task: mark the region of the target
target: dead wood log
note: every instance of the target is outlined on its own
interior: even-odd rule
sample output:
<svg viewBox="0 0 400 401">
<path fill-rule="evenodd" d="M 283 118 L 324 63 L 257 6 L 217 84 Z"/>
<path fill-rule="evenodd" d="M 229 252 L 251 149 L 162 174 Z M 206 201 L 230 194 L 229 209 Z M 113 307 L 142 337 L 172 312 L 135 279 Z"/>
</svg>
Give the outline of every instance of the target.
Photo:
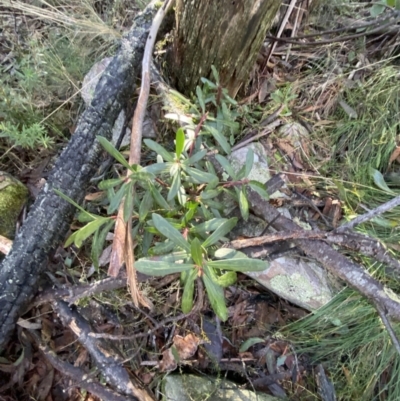
<svg viewBox="0 0 400 401">
<path fill-rule="evenodd" d="M 113 125 L 122 108 L 126 107 L 128 97 L 132 92 L 136 77 L 140 72 L 143 53 L 150 26 L 155 12 L 154 1 L 144 12 L 135 19 L 132 29 L 121 41 L 120 49 L 103 74 L 96 88 L 96 92 L 91 104 L 82 115 L 75 132 L 67 146 L 59 158 L 46 184 L 36 200 L 21 230 L 15 240 L 12 249 L 3 262 L 0 269 L 0 353 L 10 337 L 18 319 L 35 294 L 39 277 L 45 267 L 49 254 L 64 240 L 76 208 L 58 196 L 53 189 L 57 189 L 78 203 L 82 201 L 90 179 L 94 174 L 100 163 L 102 150 L 96 139 L 96 134 L 110 139 Z"/>
</svg>

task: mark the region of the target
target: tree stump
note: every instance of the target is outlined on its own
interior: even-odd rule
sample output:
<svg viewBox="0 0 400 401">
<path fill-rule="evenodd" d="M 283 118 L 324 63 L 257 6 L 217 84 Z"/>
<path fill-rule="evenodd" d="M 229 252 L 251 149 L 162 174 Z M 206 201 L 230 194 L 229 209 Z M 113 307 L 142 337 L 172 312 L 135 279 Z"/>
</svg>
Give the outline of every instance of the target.
<svg viewBox="0 0 400 401">
<path fill-rule="evenodd" d="M 234 97 L 243 83 L 247 80 L 261 48 L 267 31 L 270 27 L 281 4 L 281 0 L 209 0 L 205 1 L 177 0 L 176 9 L 176 27 L 170 64 L 173 84 L 181 92 L 187 95 L 194 93 L 201 77 L 205 77 L 212 80 L 211 73 L 211 65 L 215 66 L 220 76 L 220 84 Z"/>
</svg>

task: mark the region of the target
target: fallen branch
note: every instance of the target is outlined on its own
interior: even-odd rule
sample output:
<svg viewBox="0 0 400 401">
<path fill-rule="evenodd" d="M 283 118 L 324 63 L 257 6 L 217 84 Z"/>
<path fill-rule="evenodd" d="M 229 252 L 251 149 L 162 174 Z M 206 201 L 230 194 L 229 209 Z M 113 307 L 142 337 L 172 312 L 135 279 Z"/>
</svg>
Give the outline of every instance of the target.
<svg viewBox="0 0 400 401">
<path fill-rule="evenodd" d="M 127 396 L 132 396 L 141 401 L 154 401 L 155 399 L 149 392 L 142 387 L 141 383 L 137 379 L 132 383 L 131 378 L 126 370 L 122 365 L 123 360 L 118 351 L 109 345 L 105 340 L 95 338 L 90 335 L 94 330 L 86 320 L 75 310 L 71 310 L 64 301 L 55 301 L 54 308 L 56 312 L 60 317 L 64 325 L 70 328 L 78 338 L 78 340 L 89 352 L 101 373 L 108 383 Z"/>
<path fill-rule="evenodd" d="M 309 256 L 313 258 L 333 274 L 341 279 L 372 301 L 375 305 L 379 305 L 387 311 L 387 315 L 395 320 L 400 321 L 400 305 L 394 293 L 372 277 L 360 266 L 354 263 L 321 240 L 298 239 L 294 239 L 294 243 L 300 248 Z M 289 219 L 284 217 L 272 206 L 253 190 L 248 190 L 248 199 L 254 213 L 268 222 L 276 229 L 280 231 L 293 232 L 301 230 L 299 226 Z"/>
<path fill-rule="evenodd" d="M 44 290 L 43 292 L 39 293 L 32 303 L 32 307 L 35 307 L 44 303 L 62 299 L 63 300 L 70 304 L 74 303 L 80 299 L 86 297 L 88 297 L 94 294 L 110 291 L 125 287 L 127 278 L 126 274 L 120 274 L 117 278 L 109 277 L 105 279 L 97 281 L 88 285 L 78 285 L 71 287 L 67 287 Z"/>
<path fill-rule="evenodd" d="M 343 233 L 316 231 L 308 231 L 302 229 L 292 232 L 279 232 L 258 237 L 236 240 L 231 241 L 227 246 L 237 249 L 241 249 L 269 244 L 281 241 L 285 241 L 298 239 L 319 240 L 323 240 L 330 243 L 335 244 L 350 250 L 361 253 L 378 261 L 387 265 L 389 273 L 400 276 L 400 261 L 390 255 L 381 243 L 377 240 L 358 233 L 353 233 L 349 232 Z"/>
<path fill-rule="evenodd" d="M 345 232 L 343 231 L 354 229 L 355 226 L 359 225 L 368 221 L 394 208 L 395 207 L 400 205 L 400 196 L 398 196 L 381 205 L 365 214 L 361 215 L 336 229 L 335 232 L 340 233 Z"/>
<path fill-rule="evenodd" d="M 67 376 L 75 383 L 77 387 L 83 388 L 100 399 L 106 401 L 137 401 L 137 398 L 122 396 L 96 381 L 88 374 L 80 368 L 63 361 L 58 357 L 53 350 L 42 342 L 38 334 L 34 331 L 30 330 L 30 334 L 31 334 L 42 353 L 52 366 L 62 374 Z"/>
</svg>

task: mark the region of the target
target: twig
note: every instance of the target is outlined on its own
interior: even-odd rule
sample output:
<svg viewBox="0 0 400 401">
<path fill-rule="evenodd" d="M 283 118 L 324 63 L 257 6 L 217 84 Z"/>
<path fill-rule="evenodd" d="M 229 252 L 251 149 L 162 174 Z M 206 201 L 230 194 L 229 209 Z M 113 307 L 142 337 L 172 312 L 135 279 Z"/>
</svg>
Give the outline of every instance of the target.
<svg viewBox="0 0 400 401">
<path fill-rule="evenodd" d="M 283 31 L 292 12 L 297 0 L 291 0 L 291 1 L 285 15 L 277 34 L 276 40 L 273 42 L 271 46 L 263 66 L 263 72 L 266 67 L 268 63 L 270 58 L 272 55 L 276 47 L 277 43 L 277 41 L 280 37 Z"/>
<path fill-rule="evenodd" d="M 75 382 L 76 386 L 85 389 L 102 400 L 107 401 L 128 401 L 139 400 L 136 398 L 122 396 L 96 381 L 88 374 L 80 368 L 63 361 L 58 357 L 53 350 L 42 342 L 38 334 L 34 330 L 29 330 L 30 334 L 34 339 L 40 350 L 51 365 L 62 374 L 67 376 Z"/>
<path fill-rule="evenodd" d="M 156 324 L 153 328 L 149 329 L 146 333 L 139 333 L 131 335 L 115 335 L 103 333 L 95 333 L 93 332 L 89 333 L 89 336 L 97 338 L 103 338 L 113 340 L 128 340 L 140 338 L 147 336 L 161 328 L 165 328 L 166 325 L 170 323 L 174 323 L 187 318 L 201 311 L 204 301 L 204 288 L 202 280 L 199 277 L 196 281 L 197 289 L 197 299 L 192 311 L 186 314 L 180 314 L 180 315 L 164 319 L 164 320 Z"/>
<path fill-rule="evenodd" d="M 313 231 L 298 230 L 290 232 L 279 232 L 252 238 L 238 240 L 234 240 L 227 244 L 228 248 L 230 246 L 235 249 L 241 249 L 268 244 L 280 241 L 284 241 L 300 239 L 315 240 L 323 240 L 330 243 L 338 245 L 350 250 L 359 252 L 380 262 L 388 266 L 389 273 L 391 273 L 398 277 L 400 274 L 400 261 L 389 255 L 387 251 L 384 247 L 378 240 L 356 233 L 317 232 Z"/>
<path fill-rule="evenodd" d="M 191 143 L 188 156 L 191 157 L 192 153 L 194 149 L 195 143 L 198 136 L 202 127 L 207 119 L 208 115 L 208 111 L 201 116 L 200 120 L 195 129 L 194 133 L 194 137 L 192 143 Z"/>
<path fill-rule="evenodd" d="M 266 126 L 264 130 L 258 134 L 239 143 L 233 147 L 232 146 L 232 151 L 235 151 L 260 138 L 272 132 L 274 129 L 282 124 L 282 120 L 279 119 Z"/>
<path fill-rule="evenodd" d="M 84 297 L 90 296 L 94 294 L 106 291 L 111 291 L 126 286 L 126 274 L 121 274 L 116 278 L 110 277 L 93 283 L 89 285 L 83 285 L 66 288 L 58 288 L 46 290 L 39 294 L 35 299 L 32 306 L 37 306 L 47 302 L 53 301 L 58 299 L 62 299 L 70 304 L 75 302 Z"/>
<path fill-rule="evenodd" d="M 388 312 L 388 316 L 400 321 L 400 303 L 394 297 L 387 294 L 387 290 L 384 285 L 375 279 L 359 265 L 353 262 L 335 250 L 323 241 L 303 239 L 294 239 L 295 244 L 303 250 L 308 256 L 312 257 L 320 263 L 328 270 L 335 275 L 343 280 L 373 302 L 377 302 L 385 308 Z M 274 228 L 281 231 L 288 231 L 293 232 L 301 229 L 299 226 L 289 219 L 283 216 L 257 193 L 249 188 L 248 193 L 248 198 L 250 206 L 255 214 L 267 221 L 276 220 L 273 224 Z"/>
<path fill-rule="evenodd" d="M 145 332 L 129 335 L 115 335 L 106 333 L 102 333 L 90 332 L 89 335 L 90 337 L 99 339 L 120 340 L 130 340 L 145 337 L 161 328 L 165 328 L 166 324 L 177 322 L 186 318 L 190 317 L 194 313 L 193 309 L 190 313 L 184 314 L 180 314 L 180 315 L 165 319 L 158 323 L 152 328 Z"/>
<path fill-rule="evenodd" d="M 133 201 L 128 210 L 125 210 L 125 198 L 123 198 L 120 205 L 116 222 L 115 230 L 115 234 L 108 273 L 111 277 L 116 277 L 123 263 L 125 262 L 128 276 L 128 282 L 133 301 L 136 306 L 141 304 L 147 307 L 151 308 L 151 302 L 142 295 L 137 288 L 136 271 L 134 267 L 134 255 L 132 247 L 134 244 L 132 237 L 132 223 Z M 142 67 L 142 80 L 140 93 L 132 123 L 132 130 L 130 147 L 129 164 L 140 164 L 142 137 L 142 128 L 146 110 L 150 89 L 150 80 L 151 58 L 158 30 L 165 15 L 174 0 L 166 0 L 162 7 L 158 11 L 154 19 L 148 36 L 143 58 Z M 130 171 L 127 171 L 127 177 L 129 180 Z M 123 216 L 128 216 L 127 222 Z M 135 188 L 132 188 L 133 193 Z"/>
<path fill-rule="evenodd" d="M 236 240 L 231 241 L 228 245 L 236 249 L 240 249 L 254 246 L 258 246 L 279 241 L 284 241 L 296 239 L 322 239 L 326 238 L 330 234 L 327 232 L 318 232 L 302 230 L 287 232 L 279 232 L 258 237 Z"/>
<path fill-rule="evenodd" d="M 273 113 L 266 118 L 260 122 L 259 127 L 264 127 L 270 124 L 276 120 L 278 118 L 285 107 L 286 106 L 282 104 Z M 251 132 L 245 132 L 245 136 L 236 144 L 233 146 L 232 150 L 235 150 L 240 148 L 242 143 L 250 138 L 254 138 L 253 137 L 258 131 L 257 129 L 253 129 L 249 131 Z"/>
<path fill-rule="evenodd" d="M 351 230 L 356 226 L 370 220 L 375 217 L 400 205 L 400 196 L 398 196 L 383 204 L 367 213 L 363 215 L 359 216 L 351 221 L 341 226 L 334 231 L 337 233 L 341 233 L 347 230 Z"/>
<path fill-rule="evenodd" d="M 312 42 L 303 42 L 286 38 L 267 36 L 267 40 L 268 39 L 274 40 L 274 45 L 278 42 L 282 42 L 300 45 L 305 46 L 316 46 L 324 44 L 329 44 L 351 40 L 361 37 L 370 35 L 381 32 L 382 29 L 385 29 L 393 26 L 393 22 L 389 22 L 369 31 L 362 32 L 351 35 L 334 38 L 325 40 L 321 40 Z"/>
<path fill-rule="evenodd" d="M 122 358 L 116 350 L 103 340 L 94 338 L 89 334 L 93 332 L 91 325 L 74 309 L 72 311 L 64 301 L 57 301 L 53 304 L 55 310 L 65 325 L 71 329 L 77 337 L 79 342 L 86 348 L 94 360 L 98 368 L 108 383 L 117 388 L 124 394 L 129 396 L 133 396 L 142 401 L 154 401 L 154 397 L 146 390 L 142 388 L 141 383 L 137 380 L 133 384 L 127 371 L 122 365 Z"/>
<path fill-rule="evenodd" d="M 357 25 L 351 26 L 347 26 L 340 28 L 338 28 L 331 30 L 308 34 L 291 37 L 292 40 L 297 40 L 310 38 L 329 35 L 330 34 L 362 29 L 381 24 L 382 23 L 395 16 L 394 12 L 393 15 L 386 16 L 382 18 L 376 20 L 370 21 L 364 24 Z M 266 37 L 270 39 L 274 39 L 276 37 L 270 36 Z M 392 23 L 396 23 L 398 19 L 396 17 Z"/>
<path fill-rule="evenodd" d="M 375 306 L 382 321 L 382 322 L 385 326 L 392 341 L 392 343 L 396 350 L 400 357 L 400 344 L 396 334 L 392 326 L 387 317 L 387 314 L 380 304 L 378 302 L 374 302 Z"/>
</svg>

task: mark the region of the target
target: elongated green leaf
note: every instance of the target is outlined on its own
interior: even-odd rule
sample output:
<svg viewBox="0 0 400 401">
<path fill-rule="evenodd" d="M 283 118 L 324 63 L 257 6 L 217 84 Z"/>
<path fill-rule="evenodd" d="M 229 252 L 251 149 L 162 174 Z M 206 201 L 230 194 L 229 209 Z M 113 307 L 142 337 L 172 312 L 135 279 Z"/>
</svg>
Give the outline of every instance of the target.
<svg viewBox="0 0 400 401">
<path fill-rule="evenodd" d="M 254 162 L 254 153 L 252 149 L 248 149 L 247 156 L 246 154 L 245 172 L 245 177 L 248 177 L 252 169 Z"/>
<path fill-rule="evenodd" d="M 201 245 L 199 240 L 197 239 L 199 238 L 195 238 L 191 243 L 191 256 L 194 262 L 197 266 L 202 266 L 203 262 L 203 257 Z"/>
<path fill-rule="evenodd" d="M 179 128 L 176 133 L 176 155 L 178 159 L 179 159 L 181 155 L 184 148 L 185 140 L 185 136 L 184 132 L 182 128 Z"/>
<path fill-rule="evenodd" d="M 232 218 L 224 222 L 206 239 L 202 245 L 205 248 L 216 243 L 217 242 L 225 235 L 229 232 L 236 226 L 237 222 L 237 218 Z"/>
<path fill-rule="evenodd" d="M 211 67 L 212 73 L 217 84 L 219 84 L 219 74 L 214 65 L 211 65 Z"/>
<path fill-rule="evenodd" d="M 104 247 L 104 245 L 107 235 L 115 223 L 115 219 L 112 219 L 100 229 L 95 232 L 93 239 L 91 251 L 91 256 L 93 264 L 97 272 L 99 269 L 99 260 L 100 256 L 103 251 Z"/>
<path fill-rule="evenodd" d="M 177 273 L 190 270 L 190 269 L 194 269 L 195 266 L 192 264 L 185 264 L 171 263 L 163 261 L 157 261 L 145 260 L 141 259 L 135 262 L 135 267 L 138 271 L 147 275 L 160 276 Z"/>
<path fill-rule="evenodd" d="M 388 192 L 392 194 L 395 194 L 395 192 L 390 189 L 387 185 L 382 174 L 377 170 L 372 168 L 370 168 L 370 173 L 374 181 L 375 185 L 384 191 Z"/>
<path fill-rule="evenodd" d="M 152 214 L 152 219 L 155 226 L 159 232 L 172 241 L 178 246 L 190 253 L 191 249 L 189 244 L 184 238 L 180 232 L 175 228 L 166 220 L 161 216 L 155 213 Z"/>
<path fill-rule="evenodd" d="M 111 219 L 107 217 L 103 217 L 105 218 L 99 218 L 89 223 L 74 233 L 74 237 L 69 237 L 65 244 L 65 246 L 69 246 L 73 241 L 78 248 L 82 246 L 83 241 L 85 240 L 97 230 L 104 224 L 108 222 Z"/>
<path fill-rule="evenodd" d="M 253 337 L 252 338 L 248 338 L 241 346 L 240 345 L 239 352 L 245 352 L 252 346 L 259 343 L 265 343 L 265 339 Z"/>
<path fill-rule="evenodd" d="M 225 206 L 223 203 L 214 201 L 215 200 L 209 199 L 207 199 L 202 201 L 203 204 L 209 206 L 211 208 L 218 210 L 223 210 Z"/>
<path fill-rule="evenodd" d="M 203 93 L 200 87 L 198 85 L 196 88 L 196 92 L 197 98 L 199 102 L 201 109 L 203 115 L 205 112 L 205 105 Z"/>
<path fill-rule="evenodd" d="M 234 249 L 228 248 L 220 248 L 214 253 L 214 257 L 218 259 L 223 259 L 242 258 L 247 258 L 247 256 L 242 252 L 238 251 Z"/>
<path fill-rule="evenodd" d="M 152 173 L 143 169 L 142 169 L 139 171 L 134 173 L 130 176 L 131 180 L 136 181 L 152 181 L 155 179 L 155 175 Z"/>
<path fill-rule="evenodd" d="M 188 159 L 183 163 L 186 165 L 192 165 L 198 162 L 204 158 L 207 153 L 207 150 L 205 149 L 202 150 L 194 154 Z"/>
<path fill-rule="evenodd" d="M 205 129 L 209 131 L 214 138 L 224 151 L 226 154 L 230 154 L 231 150 L 231 148 L 227 140 L 223 134 L 213 127 L 206 124 Z"/>
<path fill-rule="evenodd" d="M 154 236 L 154 234 L 148 231 L 145 231 L 143 236 L 142 243 L 142 253 L 146 255 L 147 253 L 148 255 L 148 250 L 149 250 L 153 242 Z"/>
<path fill-rule="evenodd" d="M 157 188 L 153 185 L 151 185 L 150 188 L 152 195 L 157 204 L 161 207 L 167 210 L 169 210 L 172 208 L 161 194 Z"/>
<path fill-rule="evenodd" d="M 207 159 L 205 163 L 206 167 L 206 170 L 210 173 L 216 176 L 217 176 L 216 170 L 215 169 L 213 163 L 212 163 L 208 160 Z"/>
<path fill-rule="evenodd" d="M 176 177 L 174 176 L 180 173 L 181 165 L 180 163 L 175 162 L 171 164 L 171 169 L 170 167 L 169 173 L 171 177 Z"/>
<path fill-rule="evenodd" d="M 215 156 L 217 160 L 232 179 L 236 180 L 237 178 L 235 173 L 233 169 L 228 160 L 223 156 L 218 154 Z"/>
<path fill-rule="evenodd" d="M 140 171 L 146 171 L 153 174 L 158 174 L 166 172 L 168 172 L 171 167 L 172 163 L 170 162 L 166 162 L 168 163 L 155 163 L 145 167 Z"/>
<path fill-rule="evenodd" d="M 224 292 L 221 286 L 213 282 L 209 276 L 209 269 L 206 264 L 205 269 L 205 273 L 203 276 L 203 281 L 205 285 L 208 297 L 210 301 L 212 307 L 214 311 L 217 315 L 222 321 L 226 321 L 228 317 L 228 312 L 225 303 L 225 299 Z"/>
<path fill-rule="evenodd" d="M 132 181 L 127 184 L 125 194 L 124 204 L 123 217 L 125 222 L 129 222 L 127 221 L 132 218 L 134 199 L 134 184 Z"/>
<path fill-rule="evenodd" d="M 189 208 L 189 209 L 185 214 L 181 220 L 182 222 L 182 226 L 187 226 L 189 223 L 193 218 L 195 214 L 197 209 L 197 205 L 196 204 L 196 208 Z M 187 201 L 186 205 L 188 203 Z"/>
<path fill-rule="evenodd" d="M 213 181 L 217 181 L 218 183 L 218 177 L 214 175 L 191 167 L 182 166 L 185 171 L 194 179 L 196 183 L 207 183 Z"/>
<path fill-rule="evenodd" d="M 239 194 L 239 205 L 242 217 L 245 221 L 247 221 L 249 217 L 249 206 L 247 198 L 245 191 L 245 187 L 243 185 L 242 187 Z"/>
<path fill-rule="evenodd" d="M 228 101 L 231 105 L 236 106 L 238 104 L 237 101 L 232 98 L 223 90 L 224 95 L 224 99 Z"/>
<path fill-rule="evenodd" d="M 217 283 L 222 287 L 227 287 L 236 283 L 237 279 L 237 275 L 235 271 L 229 271 L 225 273 L 217 278 Z"/>
<path fill-rule="evenodd" d="M 262 260 L 247 258 L 234 258 L 232 259 L 227 259 L 207 262 L 209 266 L 219 269 L 236 271 L 240 272 L 261 271 L 268 269 L 269 263 Z"/>
<path fill-rule="evenodd" d="M 190 233 L 203 233 L 210 232 L 215 230 L 223 223 L 227 221 L 227 219 L 223 218 L 214 218 L 212 219 L 207 221 L 190 228 Z"/>
<path fill-rule="evenodd" d="M 244 164 L 236 174 L 238 180 L 241 180 L 245 178 L 246 171 L 246 167 Z"/>
<path fill-rule="evenodd" d="M 217 89 L 217 85 L 211 81 L 206 78 L 202 77 L 201 80 L 202 83 L 206 83 L 211 89 Z"/>
<path fill-rule="evenodd" d="M 248 184 L 252 190 L 253 190 L 259 194 L 262 197 L 267 200 L 269 199 L 269 195 L 265 188 L 265 185 L 257 181 L 253 181 L 253 180 L 248 183 Z"/>
<path fill-rule="evenodd" d="M 212 189 L 211 190 L 207 190 L 203 191 L 202 192 L 200 196 L 201 199 L 211 199 L 221 194 L 221 192 L 220 190 Z"/>
<path fill-rule="evenodd" d="M 152 190 L 148 190 L 145 194 L 140 204 L 139 209 L 139 219 L 140 223 L 145 221 L 147 216 L 153 205 L 153 197 L 151 191 Z"/>
<path fill-rule="evenodd" d="M 105 137 L 100 136 L 96 136 L 97 139 L 103 148 L 113 157 L 126 168 L 129 170 L 134 171 L 133 167 L 129 165 L 124 156 L 116 149 L 112 143 L 108 141 Z"/>
<path fill-rule="evenodd" d="M 74 201 L 70 198 L 57 189 L 53 189 L 56 194 L 60 196 L 60 197 L 74 206 L 83 214 L 87 216 L 88 221 L 92 221 L 97 219 L 97 216 L 92 214 L 88 212 L 79 205 Z"/>
<path fill-rule="evenodd" d="M 122 178 L 117 178 L 115 179 L 110 179 L 102 181 L 98 184 L 98 188 L 102 190 L 105 190 L 116 186 L 122 183 L 125 180 Z"/>
<path fill-rule="evenodd" d="M 108 207 L 107 212 L 109 215 L 115 212 L 119 207 L 121 203 L 122 199 L 126 193 L 127 189 L 127 183 L 126 183 L 121 186 L 117 192 L 110 200 L 109 206 Z"/>
<path fill-rule="evenodd" d="M 181 306 L 183 314 L 184 313 L 189 313 L 192 309 L 193 305 L 194 285 L 197 275 L 197 270 L 195 269 L 191 269 L 193 270 L 188 271 L 182 296 L 182 301 Z"/>
<path fill-rule="evenodd" d="M 172 251 L 176 245 L 175 244 L 173 241 L 167 240 L 165 241 L 157 244 L 149 250 L 149 253 L 153 255 L 161 255 L 166 254 Z"/>
<path fill-rule="evenodd" d="M 187 198 L 185 190 L 183 186 L 180 186 L 179 191 L 178 189 L 177 197 L 180 205 L 184 207 L 187 202 Z"/>
<path fill-rule="evenodd" d="M 170 201 L 175 198 L 175 197 L 178 193 L 179 189 L 181 185 L 181 177 L 179 173 L 177 173 L 173 178 L 172 184 L 168 194 L 167 201 Z"/>
<path fill-rule="evenodd" d="M 144 139 L 144 143 L 152 150 L 163 157 L 163 159 L 169 162 L 173 162 L 174 160 L 174 156 L 163 147 L 156 142 L 152 140 L 147 138 L 148 139 Z"/>
<path fill-rule="evenodd" d="M 79 222 L 84 223 L 90 222 L 95 220 L 98 218 L 105 217 L 93 214 L 88 214 L 88 212 L 79 212 L 77 218 Z"/>
</svg>

